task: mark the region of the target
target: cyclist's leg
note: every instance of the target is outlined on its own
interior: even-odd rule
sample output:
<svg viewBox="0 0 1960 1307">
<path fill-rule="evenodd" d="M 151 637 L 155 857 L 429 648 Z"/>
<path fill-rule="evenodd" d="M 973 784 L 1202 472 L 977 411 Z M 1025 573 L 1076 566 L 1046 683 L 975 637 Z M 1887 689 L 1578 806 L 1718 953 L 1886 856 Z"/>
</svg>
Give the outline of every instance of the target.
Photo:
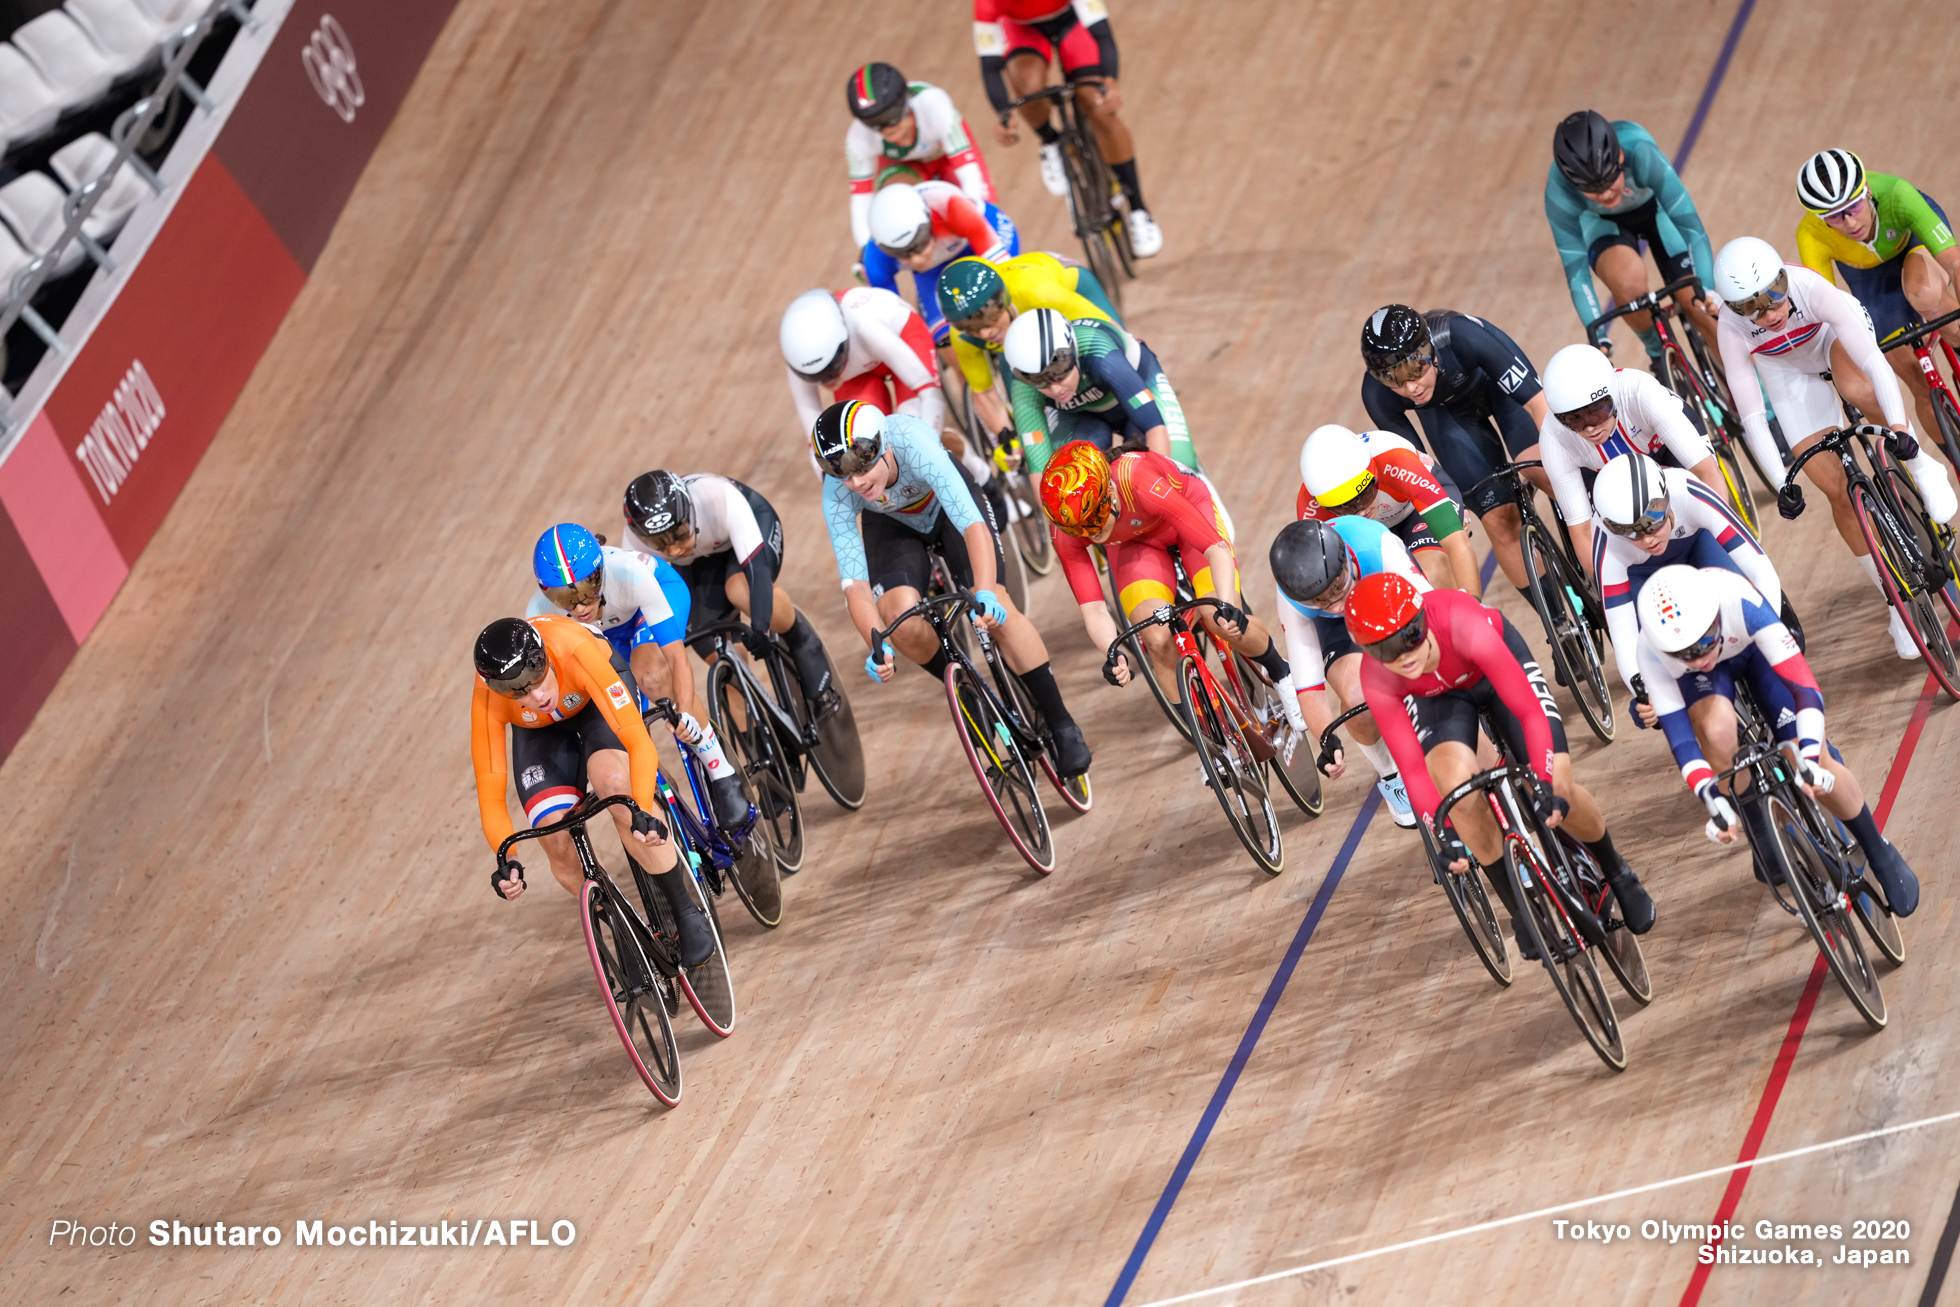
<svg viewBox="0 0 1960 1307">
<path fill-rule="evenodd" d="M 1103 546 L 1119 606 L 1129 623 L 1141 622 L 1160 607 L 1176 602 L 1176 577 L 1168 552 L 1160 547 L 1138 542 L 1111 543 Z M 1139 638 L 1156 671 L 1158 684 L 1166 688 L 1174 700 L 1182 697 L 1176 681 L 1177 650 L 1171 633 L 1159 624 L 1140 631 Z"/>
<path fill-rule="evenodd" d="M 1448 691 L 1440 696 L 1414 698 L 1416 731 L 1425 748 L 1427 769 L 1439 795 L 1446 795 L 1479 769 L 1475 746 L 1480 724 L 1475 706 L 1467 697 Z M 1448 820 L 1478 862 L 1487 868 L 1501 864 L 1503 850 L 1500 832 L 1483 799 L 1473 796 L 1455 805 Z"/>
<path fill-rule="evenodd" d="M 1000 20 L 1007 36 L 1008 49 L 1003 66 L 1003 75 L 1012 97 L 1018 99 L 1037 93 L 1047 84 L 1048 66 L 1051 48 L 1046 38 L 1034 30 L 1010 18 Z M 1022 117 L 1046 142 L 1056 134 L 1052 119 L 1053 111 L 1049 102 L 1044 100 L 1024 105 L 1018 110 Z"/>
<path fill-rule="evenodd" d="M 1480 423 L 1474 426 L 1445 408 L 1421 410 L 1424 428 L 1433 454 L 1457 485 L 1468 490 L 1494 471 L 1493 452 L 1501 452 L 1501 445 L 1488 427 Z M 1464 501 L 1464 507 L 1481 521 L 1508 581 L 1522 592 L 1528 584 L 1519 547 L 1522 523 L 1514 492 L 1506 485 L 1485 486 Z"/>
<path fill-rule="evenodd" d="M 580 801 L 585 791 L 584 751 L 572 720 L 565 720 L 534 729 L 510 727 L 509 766 L 528 829 L 555 822 Z M 583 876 L 570 834 L 563 832 L 539 838 L 555 879 L 574 895 L 580 892 Z"/>
<path fill-rule="evenodd" d="M 1816 439 L 1844 425 L 1838 390 L 1816 371 L 1785 364 L 1781 359 L 1758 355 L 1756 365 L 1760 382 L 1790 441 L 1793 459 L 1810 448 Z M 1855 556 L 1866 557 L 1869 552 L 1851 506 L 1844 471 L 1836 458 L 1822 455 L 1806 464 L 1803 474 L 1827 497 L 1838 533 Z M 1872 581 L 1878 585 L 1875 569 L 1870 571 Z"/>
<path fill-rule="evenodd" d="M 882 513 L 864 512 L 860 524 L 872 594 L 882 626 L 919 601 L 930 582 L 931 570 L 926 537 Z M 888 637 L 893 648 L 936 678 L 943 676 L 945 663 L 936 634 L 924 617 L 913 617 L 901 625 Z"/>
<path fill-rule="evenodd" d="M 1637 235 L 1624 230 L 1618 230 L 1596 239 L 1588 252 L 1593 272 L 1605 286 L 1615 303 L 1625 304 L 1647 293 L 1649 286 L 1648 271 L 1640 255 Z M 1649 312 L 1628 314 L 1624 320 L 1645 343 L 1652 332 L 1652 317 Z"/>
<path fill-rule="evenodd" d="M 1411 511 L 1400 521 L 1389 528 L 1401 540 L 1426 578 L 1437 588 L 1468 589 L 1475 585 L 1475 575 L 1459 579 L 1452 561 L 1421 514 Z"/>
</svg>

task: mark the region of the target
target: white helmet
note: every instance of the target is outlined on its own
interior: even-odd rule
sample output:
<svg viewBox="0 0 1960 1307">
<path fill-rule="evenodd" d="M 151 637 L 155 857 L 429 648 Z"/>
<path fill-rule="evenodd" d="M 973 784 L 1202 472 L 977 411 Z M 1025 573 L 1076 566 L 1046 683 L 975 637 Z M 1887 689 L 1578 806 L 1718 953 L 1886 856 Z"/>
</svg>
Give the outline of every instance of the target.
<svg viewBox="0 0 1960 1307">
<path fill-rule="evenodd" d="M 1712 281 L 1716 294 L 1738 312 L 1745 312 L 1739 305 L 1745 305 L 1786 277 L 1785 263 L 1774 247 L 1760 238 L 1741 237 L 1727 243 L 1715 257 Z"/>
<path fill-rule="evenodd" d="M 931 213 L 914 185 L 897 183 L 886 186 L 875 194 L 870 205 L 868 221 L 872 241 L 881 250 L 896 257 L 922 247 L 932 236 Z"/>
<path fill-rule="evenodd" d="M 1018 315 L 1008 329 L 1002 345 L 1003 357 L 1010 370 L 1023 381 L 1035 385 L 1058 379 L 1077 362 L 1077 342 L 1067 320 L 1058 310 L 1038 309 Z"/>
<path fill-rule="evenodd" d="M 1812 212 L 1821 216 L 1832 215 L 1847 209 L 1866 191 L 1866 175 L 1861 161 L 1855 153 L 1839 148 L 1830 148 L 1813 155 L 1800 170 L 1796 191 L 1801 203 Z"/>
<path fill-rule="evenodd" d="M 1368 449 L 1352 430 L 1337 424 L 1326 424 L 1315 429 L 1304 441 L 1300 455 L 1301 479 L 1309 494 L 1320 504 L 1330 508 L 1349 503 L 1367 490 L 1374 480 Z"/>
<path fill-rule="evenodd" d="M 779 339 L 783 356 L 791 369 L 808 380 L 821 377 L 842 362 L 849 346 L 849 331 L 840 305 L 830 291 L 813 288 L 799 295 L 786 310 L 780 324 Z"/>
<path fill-rule="evenodd" d="M 1670 511 L 1669 493 L 1661 467 L 1644 453 L 1634 452 L 1611 458 L 1597 474 L 1591 492 L 1594 507 L 1609 533 L 1629 537 L 1651 535 Z"/>
<path fill-rule="evenodd" d="M 1542 373 L 1542 385 L 1549 410 L 1555 416 L 1574 412 L 1611 395 L 1610 385 L 1616 369 L 1601 351 L 1590 344 L 1574 344 L 1562 348 L 1551 357 Z"/>
<path fill-rule="evenodd" d="M 1637 600 L 1637 613 L 1643 639 L 1659 652 L 1679 656 L 1703 641 L 1720 619 L 1720 601 L 1698 568 L 1679 564 L 1658 569 L 1642 585 Z"/>
</svg>

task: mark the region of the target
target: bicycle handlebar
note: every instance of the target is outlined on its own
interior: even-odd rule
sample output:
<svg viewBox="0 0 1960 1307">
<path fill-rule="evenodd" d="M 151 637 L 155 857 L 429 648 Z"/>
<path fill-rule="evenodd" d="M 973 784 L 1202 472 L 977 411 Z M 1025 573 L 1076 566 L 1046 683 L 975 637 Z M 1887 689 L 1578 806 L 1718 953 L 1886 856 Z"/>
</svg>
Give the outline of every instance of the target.
<svg viewBox="0 0 1960 1307">
<path fill-rule="evenodd" d="M 1093 86 L 1099 91 L 1103 90 L 1104 82 L 1102 78 L 1082 78 L 1046 87 L 1032 94 L 1011 100 L 1005 108 L 999 112 L 1000 120 L 1005 123 L 1012 111 L 1034 101 L 1072 99 L 1077 88 L 1083 86 Z"/>
<path fill-rule="evenodd" d="M 1459 802 L 1474 793 L 1486 792 L 1496 782 L 1518 776 L 1530 779 L 1535 775 L 1529 768 L 1515 764 L 1506 764 L 1486 771 L 1478 772 L 1452 790 L 1439 804 L 1433 822 L 1434 828 L 1439 831 L 1445 827 L 1450 810 Z"/>
<path fill-rule="evenodd" d="M 1841 452 L 1841 456 L 1849 456 L 1843 452 L 1853 436 L 1884 439 L 1892 433 L 1889 428 L 1867 423 L 1840 428 L 1818 438 L 1817 443 L 1794 460 L 1788 468 L 1783 488 L 1788 489 L 1794 487 L 1797 473 L 1811 459 L 1825 452 Z"/>
<path fill-rule="evenodd" d="M 1960 319 L 1960 308 L 1929 321 L 1900 335 L 1890 343 L 1881 346 L 1885 352 L 1916 345 L 1937 331 L 1941 327 Z"/>
<path fill-rule="evenodd" d="M 923 615 L 931 622 L 933 609 L 956 604 L 966 604 L 978 610 L 972 592 L 962 587 L 955 592 L 926 598 L 897 615 L 885 629 L 874 628 L 871 634 L 871 648 L 875 654 L 897 628 L 913 617 Z"/>
<path fill-rule="evenodd" d="M 1474 497 L 1479 490 L 1495 481 L 1517 478 L 1521 478 L 1525 470 L 1544 466 L 1540 460 L 1524 460 L 1504 465 L 1476 483 L 1464 495 L 1465 503 Z"/>
<path fill-rule="evenodd" d="M 1175 618 L 1185 612 L 1205 606 L 1216 608 L 1224 605 L 1222 601 L 1210 596 L 1203 596 L 1188 601 L 1160 606 L 1150 617 L 1121 629 L 1106 651 L 1106 661 L 1120 652 L 1119 646 L 1132 635 L 1148 627 L 1156 625 L 1170 625 Z"/>
<path fill-rule="evenodd" d="M 1682 289 L 1699 284 L 1699 278 L 1691 274 L 1641 296 L 1606 313 L 1586 324 L 1585 330 L 1589 338 L 1601 327 L 1616 319 L 1638 312 L 1650 311 L 1662 307 L 1660 300 L 1671 297 Z"/>
<path fill-rule="evenodd" d="M 775 639 L 775 633 L 771 631 L 758 631 L 751 623 L 740 620 L 726 620 L 705 625 L 695 630 L 688 638 L 690 642 L 713 638 L 739 637 L 746 633 Z"/>
<path fill-rule="evenodd" d="M 1368 704 L 1364 703 L 1339 714 L 1319 736 L 1320 753 L 1323 757 L 1331 752 L 1336 742 L 1336 730 L 1350 720 L 1371 710 Z"/>
<path fill-rule="evenodd" d="M 646 816 L 629 794 L 618 794 L 601 799 L 588 795 L 566 813 L 565 817 L 556 822 L 515 832 L 499 845 L 497 855 L 500 865 L 504 861 L 510 848 L 521 842 L 557 833 L 586 822 L 606 808 L 624 804 L 637 816 Z M 671 701 L 661 700 L 671 705 Z"/>
</svg>

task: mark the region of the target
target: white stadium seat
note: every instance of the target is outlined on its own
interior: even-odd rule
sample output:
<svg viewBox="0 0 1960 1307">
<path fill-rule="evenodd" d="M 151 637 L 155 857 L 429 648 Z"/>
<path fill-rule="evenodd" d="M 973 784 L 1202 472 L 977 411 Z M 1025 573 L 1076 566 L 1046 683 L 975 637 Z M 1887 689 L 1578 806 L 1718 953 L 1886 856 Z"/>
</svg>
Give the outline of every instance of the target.
<svg viewBox="0 0 1960 1307">
<path fill-rule="evenodd" d="M 114 179 L 98 199 L 85 225 L 86 232 L 98 241 L 105 241 L 119 231 L 133 211 L 154 193 L 125 161 Z M 71 194 L 101 174 L 115 157 L 115 148 L 108 138 L 98 133 L 90 133 L 66 145 L 52 156 L 49 166 Z"/>
<path fill-rule="evenodd" d="M 62 107 L 59 97 L 28 59 L 12 45 L 0 43 L 0 139 L 10 145 L 38 137 L 55 125 Z"/>
<path fill-rule="evenodd" d="M 172 28 L 179 27 L 195 18 L 208 6 L 209 0 L 137 0 L 138 5 L 156 19 Z"/>
<path fill-rule="evenodd" d="M 32 256 L 24 250 L 4 227 L 0 227 L 0 304 L 4 304 L 11 295 L 14 276 L 30 261 Z"/>
<path fill-rule="evenodd" d="M 108 58 L 119 79 L 144 67 L 154 56 L 169 26 L 154 17 L 134 0 L 67 0 L 64 9 Z"/>
<path fill-rule="evenodd" d="M 11 41 L 32 62 L 55 92 L 64 110 L 85 105 L 103 97 L 117 76 L 110 60 L 67 13 L 56 9 L 27 22 L 16 31 Z"/>
<path fill-rule="evenodd" d="M 19 240 L 23 247 L 36 254 L 46 251 L 61 233 L 65 224 L 63 209 L 66 193 L 47 175 L 31 171 L 0 189 L 0 218 Z M 55 275 L 65 274 L 77 266 L 87 254 L 79 242 L 71 242 L 57 261 Z"/>
</svg>

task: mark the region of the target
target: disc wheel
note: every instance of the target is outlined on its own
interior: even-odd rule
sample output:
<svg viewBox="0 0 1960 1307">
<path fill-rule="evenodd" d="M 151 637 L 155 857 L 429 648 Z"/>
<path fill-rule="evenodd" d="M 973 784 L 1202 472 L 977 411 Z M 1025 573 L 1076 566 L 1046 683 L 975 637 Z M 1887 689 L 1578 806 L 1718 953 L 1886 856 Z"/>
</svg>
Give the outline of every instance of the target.
<svg viewBox="0 0 1960 1307">
<path fill-rule="evenodd" d="M 1509 986 L 1513 979 L 1512 967 L 1502 935 L 1479 872 L 1474 868 L 1462 875 L 1441 868 L 1435 874 L 1464 932 L 1485 969 L 1500 986 Z"/>
<path fill-rule="evenodd" d="M 1259 867 L 1270 875 L 1278 875 L 1283 865 L 1282 839 L 1265 781 L 1265 768 L 1256 758 L 1228 708 L 1213 701 L 1195 659 L 1188 654 L 1181 657 L 1178 668 L 1179 683 L 1185 695 L 1181 706 L 1208 781 L 1237 837 Z"/>
<path fill-rule="evenodd" d="M 709 670 L 708 703 L 711 719 L 758 815 L 754 824 L 740 843 L 745 853 L 736 866 L 736 890 L 760 924 L 774 928 L 782 920 L 780 873 L 800 870 L 805 852 L 805 838 L 793 767 L 751 682 L 737 674 L 725 655 Z M 775 871 L 766 871 L 756 864 L 763 853 Z M 733 832 L 722 833 L 733 842 Z"/>
<path fill-rule="evenodd" d="M 1566 1008 L 1600 1059 L 1614 1071 L 1624 1071 L 1628 1055 L 1620 1025 L 1593 959 L 1593 950 L 1586 948 L 1545 883 L 1550 872 L 1537 849 L 1527 840 L 1515 837 L 1507 842 L 1505 862 L 1513 893 L 1525 910 L 1518 919 L 1521 927 L 1528 932 Z"/>
<path fill-rule="evenodd" d="M 1290 686 L 1276 687 L 1265 677 L 1264 673 L 1240 653 L 1232 651 L 1231 659 L 1255 721 L 1277 752 L 1275 757 L 1264 765 L 1268 774 L 1277 781 L 1294 805 L 1309 818 L 1317 818 L 1324 809 L 1324 796 L 1314 751 L 1304 738 L 1296 742 L 1290 767 L 1281 748 L 1288 728 L 1281 694 L 1292 693 Z"/>
<path fill-rule="evenodd" d="M 966 755 L 996 817 L 1028 865 L 1045 875 L 1054 871 L 1056 852 L 1047 816 L 1041 802 L 1033 770 L 994 701 L 963 664 L 955 661 L 946 668 L 945 683 L 950 708 Z"/>
<path fill-rule="evenodd" d="M 615 919 L 632 911 L 617 894 L 608 894 L 600 880 L 586 880 L 581 895 L 581 929 L 609 1017 L 639 1077 L 653 1095 L 667 1107 L 680 1102 L 682 1086 L 679 1052 L 662 990 L 671 984 L 648 960 L 633 926 Z"/>
<path fill-rule="evenodd" d="M 813 709 L 803 698 L 793 668 L 786 670 L 785 682 L 796 706 L 790 715 L 806 725 L 806 758 L 823 788 L 839 806 L 853 812 L 864 805 L 866 790 L 866 770 L 862 745 L 851 702 L 826 649 L 825 658 L 830 670 L 829 684 L 837 703 L 829 715 L 813 722 Z"/>
<path fill-rule="evenodd" d="M 1776 840 L 1774 855 L 1781 859 L 1798 911 L 1843 991 L 1872 1029 L 1882 1029 L 1888 1021 L 1887 1005 L 1876 972 L 1863 948 L 1858 928 L 1853 926 L 1849 896 L 1840 889 L 1839 871 L 1808 833 L 1798 807 L 1773 793 L 1767 800 L 1767 815 Z"/>
<path fill-rule="evenodd" d="M 1936 591 L 1929 587 L 1907 541 L 1898 534 L 1900 527 L 1889 510 L 1863 486 L 1852 487 L 1853 510 L 1873 557 L 1879 561 L 1878 572 L 1889 602 L 1903 618 L 1932 675 L 1948 695 L 1960 700 L 1960 662 L 1944 626 L 1955 601 L 1948 582 Z M 1905 503 L 1917 505 L 1916 495 Z"/>
<path fill-rule="evenodd" d="M 1587 616 L 1580 590 L 1586 583 L 1574 575 L 1563 556 L 1542 532 L 1528 526 L 1520 539 L 1524 566 L 1528 576 L 1531 600 L 1544 625 L 1560 680 L 1572 695 L 1593 734 L 1603 742 L 1612 742 L 1615 732 L 1613 704 L 1606 677 L 1600 640 Z"/>
</svg>

